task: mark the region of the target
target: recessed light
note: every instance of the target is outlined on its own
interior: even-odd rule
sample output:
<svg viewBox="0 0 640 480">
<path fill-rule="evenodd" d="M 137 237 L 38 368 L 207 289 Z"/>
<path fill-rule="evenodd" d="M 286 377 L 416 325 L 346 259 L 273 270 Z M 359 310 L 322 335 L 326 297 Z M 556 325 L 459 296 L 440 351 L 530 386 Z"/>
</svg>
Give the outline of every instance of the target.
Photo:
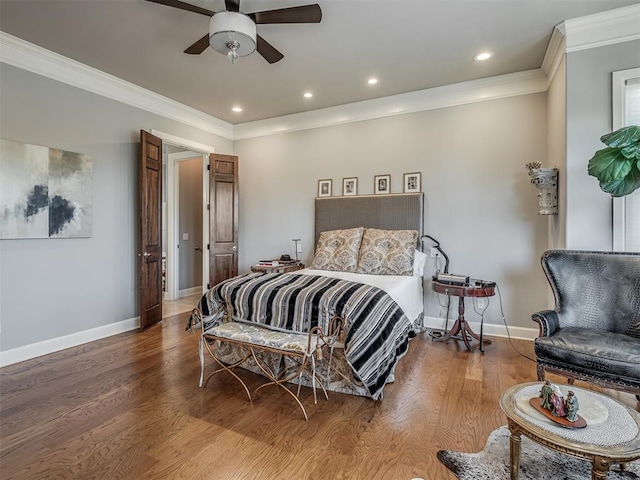
<svg viewBox="0 0 640 480">
<path fill-rule="evenodd" d="M 494 53 L 490 52 L 482 52 L 472 57 L 477 61 L 483 61 L 488 59 L 492 57 Z"/>
<path fill-rule="evenodd" d="M 370 78 L 367 83 L 371 85 L 377 84 L 378 83 L 378 79 L 376 78 Z"/>
<path fill-rule="evenodd" d="M 309 98 L 313 97 L 313 94 L 310 92 L 305 92 L 304 95 L 305 98 Z"/>
<path fill-rule="evenodd" d="M 236 106 L 232 108 L 232 112 L 233 111 L 237 113 L 239 113 L 243 111 L 242 107 Z"/>
</svg>

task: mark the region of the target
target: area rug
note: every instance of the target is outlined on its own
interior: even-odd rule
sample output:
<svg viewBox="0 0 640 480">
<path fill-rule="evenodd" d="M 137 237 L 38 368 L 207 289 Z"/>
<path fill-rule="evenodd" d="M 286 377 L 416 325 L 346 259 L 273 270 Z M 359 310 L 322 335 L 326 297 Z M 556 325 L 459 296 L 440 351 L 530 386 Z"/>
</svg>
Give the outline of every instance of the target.
<svg viewBox="0 0 640 480">
<path fill-rule="evenodd" d="M 491 433 L 483 450 L 477 453 L 462 453 L 449 450 L 442 450 L 437 453 L 438 459 L 461 480 L 509 480 L 510 476 L 509 459 L 509 431 L 506 425 L 495 430 Z M 591 464 L 587 461 L 576 459 L 567 455 L 560 454 L 539 445 L 522 435 L 519 480 L 586 480 L 591 479 Z M 624 480 L 640 478 L 640 460 L 628 464 L 627 471 L 621 472 L 618 465 L 613 465 L 607 476 L 607 480 Z"/>
</svg>

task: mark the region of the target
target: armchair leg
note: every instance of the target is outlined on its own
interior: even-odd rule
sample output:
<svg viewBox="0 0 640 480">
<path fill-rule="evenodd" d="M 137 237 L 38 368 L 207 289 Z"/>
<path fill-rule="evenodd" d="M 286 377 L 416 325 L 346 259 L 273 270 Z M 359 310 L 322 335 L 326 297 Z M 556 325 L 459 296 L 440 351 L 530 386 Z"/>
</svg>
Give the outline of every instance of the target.
<svg viewBox="0 0 640 480">
<path fill-rule="evenodd" d="M 568 378 L 567 381 L 569 385 L 573 385 L 575 383 L 575 379 L 573 378 Z"/>
<path fill-rule="evenodd" d="M 635 395 L 637 401 L 640 402 L 640 395 L 638 394 Z"/>
<path fill-rule="evenodd" d="M 545 378 L 545 373 L 543 365 L 542 365 L 539 363 L 537 363 L 537 375 L 538 381 L 543 381 Z"/>
</svg>

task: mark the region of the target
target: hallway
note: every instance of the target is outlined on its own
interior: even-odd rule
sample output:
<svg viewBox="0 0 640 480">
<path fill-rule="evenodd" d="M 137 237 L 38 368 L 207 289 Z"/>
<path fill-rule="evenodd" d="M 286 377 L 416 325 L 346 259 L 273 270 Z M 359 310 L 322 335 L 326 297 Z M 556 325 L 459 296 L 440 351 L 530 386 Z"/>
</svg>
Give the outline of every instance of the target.
<svg viewBox="0 0 640 480">
<path fill-rule="evenodd" d="M 195 308 L 199 300 L 202 296 L 202 294 L 199 293 L 187 296 L 175 300 L 169 301 L 167 300 L 163 301 L 162 312 L 163 312 L 162 317 L 165 318 L 173 316 L 181 313 L 188 312 Z"/>
</svg>

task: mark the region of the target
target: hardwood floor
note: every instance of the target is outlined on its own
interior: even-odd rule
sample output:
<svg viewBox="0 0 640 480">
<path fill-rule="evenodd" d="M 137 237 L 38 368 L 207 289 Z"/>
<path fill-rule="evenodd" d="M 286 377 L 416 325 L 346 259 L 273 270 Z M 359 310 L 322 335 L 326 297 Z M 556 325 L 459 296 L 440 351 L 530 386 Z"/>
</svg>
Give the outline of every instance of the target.
<svg viewBox="0 0 640 480">
<path fill-rule="evenodd" d="M 194 294 L 174 300 L 164 300 L 162 308 L 162 317 L 165 318 L 173 316 L 181 313 L 190 312 L 194 307 L 202 296 L 201 293 Z"/>
<path fill-rule="evenodd" d="M 455 342 L 433 343 L 425 333 L 412 340 L 407 356 L 400 361 L 395 383 L 388 385 L 382 402 L 330 392 L 329 401 L 322 399 L 314 406 L 309 388 L 301 396 L 311 418 L 307 424 L 291 398 L 276 388 L 266 388 L 252 405 L 237 382 L 226 374 L 215 375 L 205 390 L 199 388 L 198 335 L 185 332 L 187 312 L 166 319 L 143 333 L 126 333 L 0 369 L 0 476 L 4 479 L 216 479 L 231 480 L 364 479 L 397 480 L 454 478 L 434 456 L 439 449 L 478 451 L 484 446 L 488 433 L 507 422 L 499 407 L 499 396 L 508 386 L 535 379 L 535 365 L 515 352 L 506 339 L 495 338 L 484 354 L 469 352 Z M 516 347 L 532 357 L 532 342 L 514 341 Z M 607 391 L 615 397 L 635 407 L 635 399 L 631 395 Z M 259 384 L 263 379 L 249 372 L 242 372 L 251 387 Z"/>
</svg>

